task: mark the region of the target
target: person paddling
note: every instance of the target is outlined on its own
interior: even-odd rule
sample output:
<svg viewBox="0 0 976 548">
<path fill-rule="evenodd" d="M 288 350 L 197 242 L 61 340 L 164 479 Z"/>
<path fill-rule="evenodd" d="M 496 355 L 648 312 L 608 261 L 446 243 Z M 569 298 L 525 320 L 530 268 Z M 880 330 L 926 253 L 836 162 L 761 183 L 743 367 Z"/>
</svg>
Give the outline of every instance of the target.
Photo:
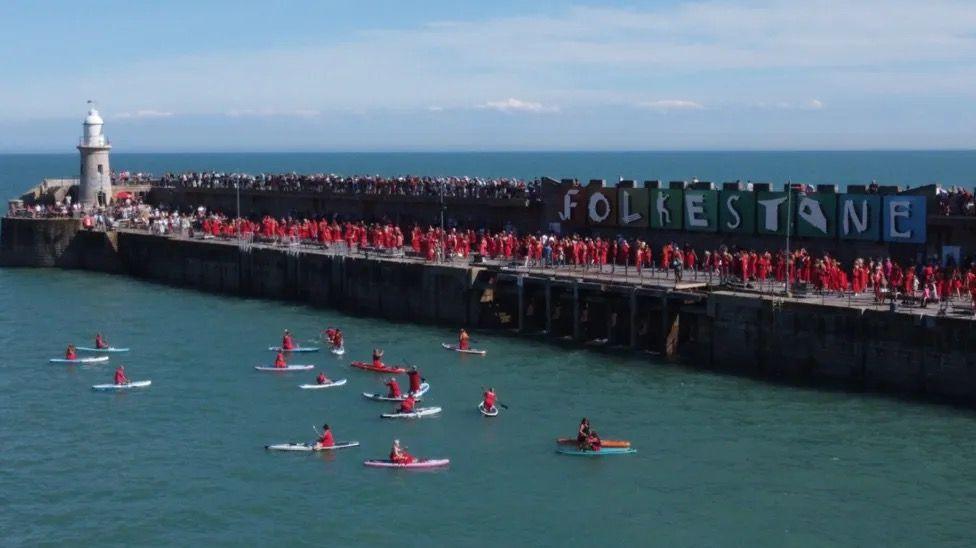
<svg viewBox="0 0 976 548">
<path fill-rule="evenodd" d="M 401 398 L 402 396 L 401 390 L 397 381 L 395 377 L 392 377 L 384 384 L 389 388 L 388 395 L 389 398 Z"/>
<path fill-rule="evenodd" d="M 333 447 L 335 444 L 334 438 L 331 429 L 327 423 L 322 425 L 322 432 L 319 438 L 314 446 L 314 449 L 319 449 L 329 447 Z"/>
<path fill-rule="evenodd" d="M 409 392 L 411 395 L 415 394 L 420 391 L 422 379 L 418 370 L 414 365 L 407 373 L 409 381 Z"/>
<path fill-rule="evenodd" d="M 382 361 L 383 354 L 384 354 L 383 350 L 379 348 L 374 348 L 372 355 L 372 363 L 373 367 L 380 368 L 385 367 Z"/>
<path fill-rule="evenodd" d="M 581 421 L 578 431 L 577 439 L 577 443 L 580 450 L 588 450 L 599 451 L 601 447 L 601 441 L 598 434 L 592 429 L 587 418 L 584 417 Z"/>
<path fill-rule="evenodd" d="M 406 464 L 412 463 L 416 461 L 416 458 L 408 453 L 400 444 L 399 440 L 395 438 L 389 457 L 390 461 L 395 463 Z"/>
<path fill-rule="evenodd" d="M 487 412 L 491 412 L 495 410 L 495 404 L 497 400 L 497 396 L 492 387 L 488 389 L 483 395 L 483 406 Z"/>
<path fill-rule="evenodd" d="M 95 349 L 105 349 L 109 348 L 109 344 L 107 342 L 100 333 L 96 333 L 95 340 Z"/>
<path fill-rule="evenodd" d="M 344 344 L 343 335 L 341 329 L 336 328 L 333 336 L 331 340 L 333 349 L 342 349 Z"/>
<path fill-rule="evenodd" d="M 114 376 L 114 384 L 119 385 L 124 385 L 130 382 L 125 373 L 124 365 L 120 365 L 116 370 Z"/>
<path fill-rule="evenodd" d="M 279 351 L 276 356 L 274 364 L 274 368 L 286 368 L 287 366 L 286 360 L 282 351 Z"/>
<path fill-rule="evenodd" d="M 74 345 L 69 344 L 66 349 L 65 354 L 65 359 L 70 360 L 77 360 L 77 355 L 76 350 Z"/>
<path fill-rule="evenodd" d="M 327 341 L 329 341 L 330 344 L 334 342 L 334 337 L 336 332 L 336 328 L 329 327 L 323 332 Z"/>
<path fill-rule="evenodd" d="M 283 336 L 281 348 L 285 351 L 289 351 L 295 348 L 294 342 L 289 330 L 286 329 Z"/>
<path fill-rule="evenodd" d="M 398 413 L 413 413 L 415 408 L 416 400 L 413 394 L 409 393 L 405 399 L 401 403 L 401 404 L 396 411 Z"/>
<path fill-rule="evenodd" d="M 320 385 L 326 384 L 331 382 L 324 373 L 325 372 L 320 372 L 316 378 L 316 382 L 319 386 Z"/>
<path fill-rule="evenodd" d="M 466 330 L 462 328 L 459 334 L 459 340 L 458 349 L 463 350 L 469 350 L 469 340 L 470 338 Z"/>
</svg>

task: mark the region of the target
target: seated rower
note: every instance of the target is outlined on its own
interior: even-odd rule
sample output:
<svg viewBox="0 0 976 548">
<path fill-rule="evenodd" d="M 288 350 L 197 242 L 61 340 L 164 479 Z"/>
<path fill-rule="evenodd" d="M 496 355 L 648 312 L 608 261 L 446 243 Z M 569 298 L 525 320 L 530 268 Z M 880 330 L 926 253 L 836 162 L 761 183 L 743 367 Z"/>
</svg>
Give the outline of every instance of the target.
<svg viewBox="0 0 976 548">
<path fill-rule="evenodd" d="M 287 364 L 284 355 L 282 351 L 279 351 L 276 356 L 274 366 L 276 368 L 286 368 Z"/>
<path fill-rule="evenodd" d="M 326 384 L 331 382 L 324 373 L 325 372 L 320 372 L 316 378 L 316 382 L 319 386 L 320 385 Z"/>
<path fill-rule="evenodd" d="M 116 370 L 114 376 L 114 384 L 119 385 L 124 385 L 130 382 L 125 373 L 124 365 L 120 365 Z"/>
<path fill-rule="evenodd" d="M 69 344 L 66 349 L 65 354 L 65 359 L 70 360 L 77 360 L 77 355 L 76 350 L 74 346 Z"/>
<path fill-rule="evenodd" d="M 497 399 L 496 393 L 494 392 L 493 388 L 489 388 L 483 395 L 483 406 L 485 410 L 490 412 L 494 410 Z"/>
<path fill-rule="evenodd" d="M 463 350 L 469 350 L 469 340 L 470 338 L 466 330 L 462 328 L 459 334 L 459 340 L 458 349 Z"/>
<path fill-rule="evenodd" d="M 387 397 L 392 398 L 401 398 L 402 396 L 401 390 L 395 377 L 392 377 L 384 384 L 389 388 Z"/>
<path fill-rule="evenodd" d="M 415 409 L 416 400 L 413 394 L 409 393 L 405 399 L 401 403 L 401 404 L 396 411 L 398 413 L 413 413 Z"/>
<path fill-rule="evenodd" d="M 285 351 L 294 350 L 295 346 L 293 339 L 288 329 L 286 329 L 283 336 L 281 348 Z"/>
<path fill-rule="evenodd" d="M 399 440 L 395 438 L 390 454 L 390 461 L 396 463 L 401 463 L 406 464 L 415 462 L 416 458 L 409 454 L 400 444 Z"/>
<path fill-rule="evenodd" d="M 328 424 L 323 424 L 322 428 L 322 432 L 314 447 L 316 449 L 327 447 L 333 447 L 335 444 L 334 438 L 330 428 Z"/>
<path fill-rule="evenodd" d="M 375 367 L 384 367 L 382 360 L 383 354 L 384 354 L 383 350 L 378 348 L 374 348 L 372 356 L 372 365 Z"/>
<path fill-rule="evenodd" d="M 95 349 L 106 349 L 110 347 L 107 342 L 100 333 L 96 333 L 95 340 Z"/>
</svg>

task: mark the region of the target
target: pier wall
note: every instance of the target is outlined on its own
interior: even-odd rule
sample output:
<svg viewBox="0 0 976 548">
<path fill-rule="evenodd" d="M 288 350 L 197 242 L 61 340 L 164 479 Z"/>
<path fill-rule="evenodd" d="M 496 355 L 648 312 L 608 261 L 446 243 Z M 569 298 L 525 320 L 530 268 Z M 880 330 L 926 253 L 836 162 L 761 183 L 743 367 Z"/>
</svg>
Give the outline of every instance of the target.
<svg viewBox="0 0 976 548">
<path fill-rule="evenodd" d="M 431 323 L 487 329 L 584 344 L 616 351 L 647 351 L 697 367 L 786 382 L 945 398 L 971 406 L 976 404 L 976 322 L 966 317 L 939 316 L 823 304 L 814 299 L 785 301 L 741 293 L 688 291 L 581 280 L 571 276 L 525 275 L 492 267 L 433 265 L 398 259 L 341 255 L 263 247 L 242 248 L 234 243 L 170 238 L 135 232 L 100 233 L 81 230 L 77 220 L 6 219 L 0 229 L 0 265 L 61 267 L 121 273 L 147 280 L 216 293 L 295 301 L 395 321 Z"/>
</svg>

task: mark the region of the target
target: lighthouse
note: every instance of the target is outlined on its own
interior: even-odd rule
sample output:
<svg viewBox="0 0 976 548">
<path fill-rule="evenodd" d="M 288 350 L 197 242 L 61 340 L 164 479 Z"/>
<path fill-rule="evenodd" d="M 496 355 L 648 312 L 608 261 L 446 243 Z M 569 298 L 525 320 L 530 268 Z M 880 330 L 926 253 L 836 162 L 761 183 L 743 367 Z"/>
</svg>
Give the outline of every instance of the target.
<svg viewBox="0 0 976 548">
<path fill-rule="evenodd" d="M 83 135 L 77 148 L 80 153 L 80 180 L 78 198 L 79 203 L 85 207 L 96 205 L 108 205 L 112 197 L 112 187 L 109 163 L 109 153 L 111 146 L 103 133 L 103 121 L 98 112 L 93 105 L 83 123 Z"/>
</svg>

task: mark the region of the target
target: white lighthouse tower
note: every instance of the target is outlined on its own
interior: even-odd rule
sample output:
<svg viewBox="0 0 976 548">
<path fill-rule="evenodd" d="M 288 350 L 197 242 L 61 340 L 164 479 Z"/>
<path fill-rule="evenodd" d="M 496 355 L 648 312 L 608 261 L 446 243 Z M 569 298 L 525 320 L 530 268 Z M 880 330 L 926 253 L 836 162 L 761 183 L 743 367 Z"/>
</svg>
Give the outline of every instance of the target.
<svg viewBox="0 0 976 548">
<path fill-rule="evenodd" d="M 109 153 L 111 146 L 103 133 L 103 120 L 93 105 L 83 123 L 83 135 L 78 146 L 81 158 L 80 179 L 78 198 L 81 205 L 85 207 L 96 205 L 109 205 L 112 196 L 111 173 L 109 163 Z"/>
</svg>

